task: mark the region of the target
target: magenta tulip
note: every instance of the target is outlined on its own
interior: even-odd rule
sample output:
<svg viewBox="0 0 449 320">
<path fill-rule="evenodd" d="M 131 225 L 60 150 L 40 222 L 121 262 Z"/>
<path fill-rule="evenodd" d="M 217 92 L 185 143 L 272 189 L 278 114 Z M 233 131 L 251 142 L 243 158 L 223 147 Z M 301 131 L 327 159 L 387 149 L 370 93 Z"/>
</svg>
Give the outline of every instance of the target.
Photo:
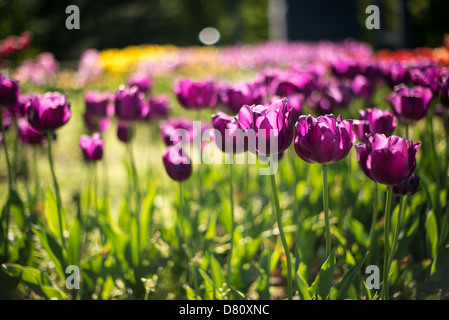
<svg viewBox="0 0 449 320">
<path fill-rule="evenodd" d="M 91 136 L 86 135 L 82 135 L 80 138 L 79 144 L 84 158 L 86 162 L 95 162 L 101 160 L 103 156 L 104 144 L 103 140 L 97 132 Z"/>
<path fill-rule="evenodd" d="M 389 186 L 396 186 L 408 179 L 414 171 L 416 167 L 416 158 L 417 152 L 422 142 L 414 143 L 410 140 L 396 136 L 387 137 L 382 134 L 377 134 L 369 137 L 366 144 L 359 144 L 355 146 L 357 153 L 358 162 L 364 173 L 373 181 Z"/>
<path fill-rule="evenodd" d="M 41 132 L 34 129 L 29 123 L 26 119 L 22 118 L 18 120 L 18 136 L 20 140 L 23 144 L 30 145 L 41 145 L 44 143 L 45 139 L 45 134 Z"/>
<path fill-rule="evenodd" d="M 216 105 L 218 100 L 218 91 L 213 81 L 196 82 L 190 79 L 183 79 L 176 83 L 174 90 L 180 105 L 187 109 L 201 109 L 207 107 L 212 107 Z"/>
<path fill-rule="evenodd" d="M 214 140 L 217 145 L 223 152 L 232 154 L 244 152 L 247 150 L 248 146 L 244 139 L 242 130 L 239 125 L 235 119 L 222 112 L 218 112 L 218 113 L 212 116 L 212 125 L 215 130 L 220 133 L 221 139 L 218 139 L 215 135 Z"/>
<path fill-rule="evenodd" d="M 355 141 L 355 136 L 352 130 L 352 120 L 342 120 L 340 116 L 336 119 L 332 114 L 315 118 L 311 115 L 307 116 L 301 116 L 296 124 L 296 134 L 294 142 L 295 151 L 300 158 L 307 162 L 311 163 L 330 164 L 339 161 L 348 155 Z"/>
<path fill-rule="evenodd" d="M 67 96 L 57 92 L 49 92 L 42 95 L 38 94 L 34 94 L 31 99 L 31 103 L 28 105 L 27 112 L 27 118 L 32 127 L 37 130 L 45 133 L 47 132 L 51 132 L 65 125 L 71 119 L 71 103 L 67 101 Z"/>
<path fill-rule="evenodd" d="M 7 77 L 0 74 L 0 108 L 7 107 L 13 107 L 17 101 L 20 94 L 20 89 L 17 81 Z"/>
<path fill-rule="evenodd" d="M 409 89 L 406 85 L 399 85 L 394 89 L 389 98 L 385 98 L 391 107 L 394 113 L 400 121 L 408 122 L 417 121 L 423 118 L 426 114 L 429 108 L 432 97 L 432 92 L 429 88 L 418 86 Z"/>
<path fill-rule="evenodd" d="M 142 119 L 146 117 L 149 111 L 149 106 L 146 100 L 144 93 L 139 90 L 136 86 L 129 88 L 123 88 L 116 93 L 115 98 L 115 113 L 118 119 L 122 121 L 137 121 Z"/>
<path fill-rule="evenodd" d="M 192 168 L 190 160 L 188 156 L 183 154 L 182 149 L 178 149 L 177 147 L 173 146 L 169 146 L 166 152 L 163 157 L 163 162 L 168 175 L 175 181 L 182 181 L 186 180 L 190 177 L 192 172 Z"/>
<path fill-rule="evenodd" d="M 294 125 L 291 113 L 291 107 L 289 106 L 286 98 L 275 102 L 268 106 L 261 105 L 243 106 L 235 117 L 241 129 L 246 132 L 254 133 L 255 139 L 249 139 L 248 151 L 265 156 L 278 154 L 286 150 L 290 145 L 292 141 L 294 132 Z M 277 144 L 277 148 L 273 148 L 272 143 Z"/>
</svg>

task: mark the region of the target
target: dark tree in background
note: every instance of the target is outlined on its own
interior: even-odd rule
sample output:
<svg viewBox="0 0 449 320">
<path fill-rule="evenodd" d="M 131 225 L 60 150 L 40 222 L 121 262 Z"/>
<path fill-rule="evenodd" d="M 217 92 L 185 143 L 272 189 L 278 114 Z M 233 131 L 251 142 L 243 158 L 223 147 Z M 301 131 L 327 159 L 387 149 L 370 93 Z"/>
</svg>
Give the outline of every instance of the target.
<svg viewBox="0 0 449 320">
<path fill-rule="evenodd" d="M 150 44 L 172 44 L 180 46 L 199 45 L 198 34 L 204 28 L 210 26 L 217 28 L 221 34 L 219 45 L 250 43 L 266 40 L 268 35 L 267 18 L 267 0 L 132 0 L 128 1 L 118 0 L 74 0 L 66 1 L 20 0 L 0 0 L 0 40 L 10 35 L 17 35 L 26 30 L 33 32 L 33 46 L 40 51 L 52 51 L 59 60 L 78 59 L 81 52 L 89 48 L 103 49 L 108 48 L 121 48 L 129 45 Z M 66 30 L 65 21 L 68 16 L 65 12 L 67 5 L 77 5 L 80 10 L 80 30 Z"/>
<path fill-rule="evenodd" d="M 82 52 L 89 48 L 121 48 L 129 45 L 150 44 L 172 44 L 180 46 L 201 45 L 198 39 L 199 32 L 204 28 L 209 26 L 217 28 L 221 35 L 218 45 L 232 45 L 240 43 L 254 43 L 269 40 L 268 0 L 69 0 L 0 0 L 0 39 L 26 31 L 33 32 L 33 46 L 25 53 L 30 56 L 38 52 L 47 51 L 53 52 L 59 61 L 77 60 Z M 349 37 L 368 42 L 375 48 L 390 48 L 428 46 L 434 47 L 441 45 L 444 33 L 449 32 L 449 0 L 317 0 L 313 1 L 299 0 L 283 0 L 287 5 L 287 13 L 284 22 L 288 28 L 288 40 L 339 40 Z M 365 29 L 366 7 L 371 4 L 379 5 L 381 13 L 381 30 L 369 30 Z M 68 15 L 64 11 L 68 5 L 77 5 L 80 10 L 81 30 L 66 30 L 65 21 Z"/>
</svg>

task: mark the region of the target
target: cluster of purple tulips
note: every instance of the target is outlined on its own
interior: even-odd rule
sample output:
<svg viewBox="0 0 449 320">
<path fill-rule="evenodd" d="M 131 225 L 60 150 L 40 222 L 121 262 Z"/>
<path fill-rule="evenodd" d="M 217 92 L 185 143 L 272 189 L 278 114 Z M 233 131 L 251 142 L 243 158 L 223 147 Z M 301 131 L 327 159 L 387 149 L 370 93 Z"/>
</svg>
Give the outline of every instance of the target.
<svg viewBox="0 0 449 320">
<path fill-rule="evenodd" d="M 371 60 L 361 61 L 349 58 L 337 58 L 327 64 L 311 62 L 303 65 L 292 65 L 288 68 L 267 68 L 258 72 L 253 81 L 236 83 L 215 81 L 197 81 L 187 78 L 176 81 L 173 90 L 179 104 L 186 110 L 214 109 L 211 120 L 197 129 L 187 117 L 167 119 L 171 108 L 169 95 L 154 96 L 150 93 L 155 81 L 146 74 L 135 74 L 114 93 L 106 92 L 86 91 L 84 120 L 88 133 L 80 136 L 79 145 L 86 162 L 95 162 L 102 159 L 104 148 L 102 133 L 110 127 L 113 115 L 118 120 L 117 138 L 129 146 L 132 161 L 131 143 L 137 122 L 160 119 L 160 135 L 168 149 L 162 157 L 164 166 L 170 178 L 181 183 L 192 175 L 191 160 L 178 145 L 180 139 L 172 134 L 177 129 L 185 129 L 189 134 L 190 142 L 210 128 L 214 130 L 212 137 L 217 147 L 230 156 L 247 151 L 261 157 L 280 157 L 292 144 L 297 156 L 308 163 L 321 165 L 323 184 L 323 208 L 325 220 L 326 254 L 328 258 L 332 255 L 328 183 L 328 166 L 347 157 L 354 145 L 360 167 L 364 174 L 375 183 L 387 186 L 385 213 L 385 245 L 383 298 L 388 299 L 388 272 L 396 242 L 389 246 L 391 205 L 393 194 L 404 196 L 413 194 L 418 187 L 419 177 L 415 173 L 418 151 L 422 142 L 413 142 L 408 129 L 426 116 L 434 100 L 449 109 L 449 72 L 429 61 L 421 61 L 409 64 L 396 62 L 384 64 Z M 71 105 L 66 95 L 56 92 L 41 94 L 21 94 L 18 82 L 0 74 L 0 120 L 2 128 L 1 143 L 5 140 L 7 129 L 16 123 L 20 141 L 32 145 L 47 145 L 57 202 L 59 215 L 63 214 L 59 187 L 53 167 L 52 146 L 55 131 L 71 119 Z M 288 281 L 288 297 L 292 299 L 292 271 L 289 247 L 284 234 L 274 172 L 270 177 L 278 227 L 287 261 Z M 393 92 L 383 100 L 390 110 L 375 108 L 375 89 L 385 83 Z M 343 119 L 335 114 L 345 110 L 354 101 L 359 101 L 364 107 L 360 109 L 358 119 Z M 9 171 L 9 191 L 13 189 L 12 171 L 6 143 L 2 143 Z M 402 137 L 394 134 L 400 126 L 404 131 Z M 310 108 L 312 115 L 305 115 L 306 106 Z M 63 229 L 60 225 L 61 240 L 64 245 Z M 230 179 L 230 197 L 232 205 L 232 183 Z M 231 237 L 230 258 L 232 254 L 233 241 Z M 248 138 L 250 132 L 254 134 L 254 140 Z M 232 163 L 229 174 L 232 179 Z M 229 263 L 228 278 L 231 272 Z M 140 200 L 137 194 L 137 206 Z M 394 239 L 398 238 L 395 230 Z"/>
</svg>

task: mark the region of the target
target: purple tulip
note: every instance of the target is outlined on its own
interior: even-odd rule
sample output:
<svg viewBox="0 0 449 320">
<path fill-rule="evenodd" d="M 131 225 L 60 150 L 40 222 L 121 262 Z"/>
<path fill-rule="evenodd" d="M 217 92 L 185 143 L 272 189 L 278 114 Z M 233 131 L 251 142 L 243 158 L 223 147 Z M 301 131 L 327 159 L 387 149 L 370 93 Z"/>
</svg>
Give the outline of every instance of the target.
<svg viewBox="0 0 449 320">
<path fill-rule="evenodd" d="M 137 121 L 142 119 L 146 117 L 149 111 L 149 106 L 146 100 L 144 93 L 139 90 L 136 86 L 129 88 L 124 88 L 118 91 L 115 96 L 115 113 L 118 119 L 122 121 Z"/>
<path fill-rule="evenodd" d="M 133 87 L 134 86 L 138 88 L 141 92 L 146 93 L 150 91 L 154 84 L 153 80 L 151 77 L 144 73 L 134 73 L 128 78 L 128 82 L 127 82 L 129 87 Z"/>
<path fill-rule="evenodd" d="M 53 131 L 61 127 L 67 123 L 71 116 L 71 103 L 67 101 L 67 96 L 57 92 L 49 92 L 42 95 L 38 94 L 34 94 L 31 99 L 31 103 L 28 105 L 27 112 L 27 119 L 33 128 L 44 133 Z"/>
<path fill-rule="evenodd" d="M 186 180 L 190 177 L 192 172 L 192 168 L 190 160 L 188 156 L 183 154 L 182 149 L 178 149 L 177 147 L 173 146 L 169 146 L 166 152 L 163 157 L 163 162 L 168 175 L 175 181 L 182 181 Z"/>
<path fill-rule="evenodd" d="M 164 118 L 168 116 L 171 110 L 170 102 L 170 98 L 169 95 L 163 94 L 162 95 L 154 96 L 150 97 L 149 102 L 149 112 L 147 118 L 148 119 L 157 119 Z"/>
<path fill-rule="evenodd" d="M 359 111 L 359 120 L 367 121 L 368 125 L 369 133 L 374 134 L 385 134 L 387 137 L 392 135 L 394 133 L 396 126 L 396 117 L 392 113 L 387 110 L 382 110 L 374 108 L 367 108 L 369 109 Z"/>
<path fill-rule="evenodd" d="M 408 71 L 402 64 L 398 62 L 396 62 L 387 64 L 381 66 L 381 70 L 383 78 L 386 83 L 389 87 L 393 89 L 396 85 L 404 84 L 409 82 L 409 75 Z"/>
<path fill-rule="evenodd" d="M 117 136 L 120 141 L 124 143 L 129 143 L 132 139 L 134 135 L 134 124 L 132 123 L 126 123 L 120 122 L 118 123 L 117 132 Z"/>
<path fill-rule="evenodd" d="M 181 141 L 182 137 L 177 135 L 172 137 L 174 131 L 180 129 L 185 130 L 184 134 L 188 135 L 188 137 L 183 137 L 188 139 L 191 143 L 194 139 L 196 134 L 193 124 L 192 120 L 185 118 L 172 118 L 161 123 L 159 127 L 160 129 L 162 139 L 167 146 L 170 146 L 176 144 Z"/>
<path fill-rule="evenodd" d="M 98 133 L 96 133 L 91 136 L 86 135 L 82 135 L 80 138 L 79 144 L 84 158 L 86 162 L 95 162 L 101 160 L 103 156 L 104 144 L 102 139 Z"/>
<path fill-rule="evenodd" d="M 26 119 L 22 118 L 18 120 L 18 136 L 20 140 L 23 144 L 30 145 L 41 145 L 44 143 L 45 139 L 45 134 L 41 132 L 34 129 L 29 123 Z"/>
<path fill-rule="evenodd" d="M 374 87 L 373 83 L 364 76 L 362 75 L 357 75 L 352 81 L 351 85 L 353 93 L 357 96 L 364 99 L 365 100 L 369 100 L 373 97 L 374 91 Z"/>
<path fill-rule="evenodd" d="M 337 162 L 347 156 L 351 149 L 356 139 L 352 129 L 352 120 L 342 120 L 340 116 L 337 119 L 332 115 L 319 116 L 317 119 L 310 115 L 306 116 L 301 116 L 296 123 L 296 127 L 294 144 L 295 150 L 298 156 L 305 161 L 311 163 L 329 164 Z"/>
<path fill-rule="evenodd" d="M 352 129 L 357 139 L 362 142 L 365 143 L 367 139 L 367 135 L 371 135 L 369 124 L 370 123 L 366 120 L 353 120 L 353 122 Z"/>
<path fill-rule="evenodd" d="M 437 95 L 439 91 L 439 87 L 441 75 L 441 70 L 437 67 L 431 66 L 423 69 L 422 71 L 420 68 L 413 68 L 409 70 L 409 74 L 411 82 L 415 85 L 427 87 L 432 90 L 433 95 Z"/>
<path fill-rule="evenodd" d="M 247 143 L 244 139 L 243 132 L 239 125 L 235 119 L 222 112 L 218 112 L 218 113 L 212 116 L 212 124 L 213 128 L 219 132 L 222 138 L 217 140 L 217 137 L 214 137 L 214 140 L 217 145 L 223 152 L 232 154 L 239 153 L 247 151 L 248 147 Z"/>
<path fill-rule="evenodd" d="M 441 103 L 444 107 L 449 108 L 449 76 L 446 75 L 442 77 L 440 84 L 439 96 Z"/>
<path fill-rule="evenodd" d="M 243 105 L 262 104 L 265 93 L 258 84 L 242 83 L 228 86 L 222 90 L 220 95 L 221 101 L 232 113 L 237 113 Z"/>
<path fill-rule="evenodd" d="M 270 90 L 272 94 L 280 96 L 288 96 L 293 94 L 300 93 L 308 94 L 312 88 L 314 77 L 310 73 L 302 72 L 284 72 L 275 77 L 272 82 Z"/>
<path fill-rule="evenodd" d="M 339 78 L 353 78 L 362 71 L 361 70 L 359 63 L 355 60 L 349 59 L 339 59 L 334 61 L 330 63 L 330 69 L 333 75 Z"/>
<path fill-rule="evenodd" d="M 7 77 L 0 74 L 0 108 L 7 107 L 13 107 L 16 103 L 20 94 L 20 89 L 17 81 Z"/>
<path fill-rule="evenodd" d="M 255 141 L 249 141 L 248 150 L 252 152 L 265 156 L 281 153 L 289 147 L 292 141 L 294 132 L 294 121 L 291 115 L 291 108 L 288 104 L 286 98 L 275 102 L 268 106 L 261 105 L 243 106 L 237 115 L 236 119 L 241 129 L 245 132 L 253 131 L 255 137 Z M 271 147 L 272 143 L 277 143 L 277 148 Z"/>
<path fill-rule="evenodd" d="M 106 118 L 111 117 L 114 113 L 114 107 L 112 104 L 113 94 L 109 92 L 100 92 L 91 90 L 86 92 L 84 96 L 85 108 L 85 112 L 90 116 L 100 118 Z"/>
<path fill-rule="evenodd" d="M 217 104 L 218 96 L 218 91 L 213 81 L 195 82 L 190 79 L 183 79 L 175 84 L 174 91 L 180 104 L 187 109 L 201 109 L 207 107 L 212 107 Z"/>
<path fill-rule="evenodd" d="M 409 178 L 416 168 L 416 158 L 417 152 L 422 142 L 414 143 L 410 140 L 396 136 L 387 137 L 382 134 L 377 134 L 369 137 L 367 143 L 355 145 L 358 161 L 364 173 L 373 181 L 389 186 L 397 186 Z"/>
<path fill-rule="evenodd" d="M 430 105 L 430 102 L 432 98 L 432 91 L 428 88 L 417 86 L 409 88 L 405 85 L 399 85 L 394 89 L 389 98 L 384 98 L 388 102 L 397 118 L 402 121 L 407 122 L 417 121 L 421 119 L 425 116 Z"/>
</svg>

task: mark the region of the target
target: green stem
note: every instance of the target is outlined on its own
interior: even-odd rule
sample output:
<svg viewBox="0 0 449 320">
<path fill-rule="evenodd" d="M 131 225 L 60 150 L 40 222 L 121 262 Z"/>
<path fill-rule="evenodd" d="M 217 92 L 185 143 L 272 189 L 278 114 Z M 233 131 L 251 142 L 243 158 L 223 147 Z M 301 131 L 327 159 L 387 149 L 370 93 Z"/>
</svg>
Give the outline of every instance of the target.
<svg viewBox="0 0 449 320">
<path fill-rule="evenodd" d="M 233 171 L 233 163 L 229 164 L 229 176 L 230 192 L 229 196 L 231 209 L 231 231 L 230 248 L 228 262 L 227 279 L 227 283 L 228 287 L 231 287 L 231 273 L 232 257 L 234 242 L 234 231 L 235 227 L 234 218 L 234 210 L 233 189 L 233 185 L 232 181 Z"/>
<path fill-rule="evenodd" d="M 275 204 L 276 213 L 276 217 L 279 231 L 286 257 L 287 262 L 288 284 L 287 282 L 288 290 L 288 299 L 292 301 L 292 273 L 291 260 L 289 248 L 285 236 L 282 223 L 281 211 L 280 208 L 274 172 L 269 176 L 271 176 L 271 183 L 273 196 Z"/>
<path fill-rule="evenodd" d="M 392 204 L 393 187 L 388 185 L 387 192 L 386 201 L 385 214 L 384 237 L 384 247 L 385 251 L 384 258 L 383 281 L 383 285 L 382 296 L 383 300 L 389 300 L 389 268 L 390 264 L 389 259 L 390 253 L 389 238 L 390 224 L 391 202 Z"/>
<path fill-rule="evenodd" d="M 377 244 L 376 230 L 376 226 L 378 217 L 378 186 L 376 182 L 373 182 L 374 185 L 373 190 L 373 214 L 370 232 L 369 240 L 370 260 L 369 264 L 376 264 L 378 256 L 374 253 L 378 251 L 374 249 Z"/>
<path fill-rule="evenodd" d="M 52 139 L 53 141 L 52 133 L 47 133 L 48 149 L 48 155 L 51 172 L 52 174 L 54 187 L 56 196 L 57 204 L 58 219 L 60 232 L 61 241 L 64 248 L 66 249 L 66 245 L 63 231 L 62 216 L 62 202 L 61 198 L 59 185 L 56 176 L 54 168 L 52 152 Z"/>
<path fill-rule="evenodd" d="M 0 109 L 0 117 L 1 131 L 3 142 L 2 142 L 5 155 L 6 162 L 8 174 L 8 191 L 7 202 L 5 207 L 4 216 L 5 221 L 4 240 L 4 253 L 5 261 L 8 262 L 8 234 L 9 230 L 10 210 L 10 205 L 11 195 L 13 187 L 12 180 L 12 172 L 10 160 L 7 146 L 6 135 L 6 131 L 4 126 L 3 117 L 3 111 L 4 110 Z"/>
<path fill-rule="evenodd" d="M 389 258 L 389 269 L 391 265 L 391 263 L 396 252 L 396 250 L 398 238 L 399 233 L 402 222 L 403 213 L 405 206 L 407 202 L 407 196 L 401 196 L 399 200 L 399 208 L 398 217 L 396 225 L 394 234 L 393 241 Z"/>
<path fill-rule="evenodd" d="M 331 236 L 329 218 L 329 203 L 328 186 L 327 173 L 328 169 L 328 165 L 323 163 L 322 167 L 323 189 L 323 207 L 325 218 L 325 224 L 326 246 L 326 257 L 330 256 L 331 250 Z"/>
</svg>

